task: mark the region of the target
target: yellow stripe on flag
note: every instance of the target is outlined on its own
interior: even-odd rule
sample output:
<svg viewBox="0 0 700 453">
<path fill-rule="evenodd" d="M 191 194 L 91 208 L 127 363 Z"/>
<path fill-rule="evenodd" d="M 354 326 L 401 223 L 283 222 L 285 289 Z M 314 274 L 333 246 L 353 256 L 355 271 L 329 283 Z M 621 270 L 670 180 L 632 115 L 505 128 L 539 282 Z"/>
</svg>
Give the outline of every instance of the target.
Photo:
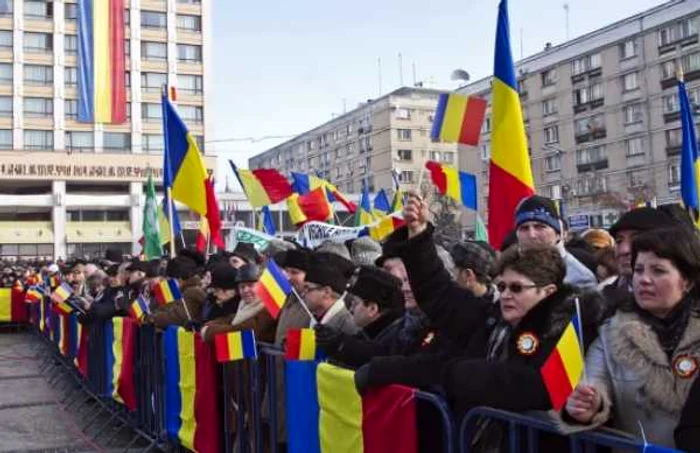
<svg viewBox="0 0 700 453">
<path fill-rule="evenodd" d="M 176 175 L 173 175 L 174 179 L 172 190 L 173 198 L 180 201 L 193 211 L 201 215 L 207 215 L 205 181 L 208 176 L 205 164 L 201 154 L 192 135 L 189 132 L 187 135 L 188 149 Z"/>
<path fill-rule="evenodd" d="M 584 363 L 579 342 L 575 330 L 574 324 L 570 322 L 559 341 L 557 348 L 564 366 L 572 388 L 575 388 L 578 383 L 583 371 Z"/>
<path fill-rule="evenodd" d="M 453 167 L 444 165 L 442 166 L 446 179 L 446 195 L 453 199 L 457 201 L 461 204 L 462 203 L 461 184 L 458 170 Z"/>
<path fill-rule="evenodd" d="M 11 294 L 11 288 L 0 288 L 0 322 L 8 322 L 12 320 Z"/>
<path fill-rule="evenodd" d="M 465 109 L 467 104 L 468 98 L 460 95 L 449 95 L 440 136 L 441 141 L 446 142 L 458 142 L 460 137 Z"/>
<path fill-rule="evenodd" d="M 320 409 L 319 422 L 319 429 L 321 449 L 323 453 L 339 452 L 354 453 L 363 453 L 363 442 L 362 423 L 363 415 L 361 398 L 355 388 L 353 371 L 339 368 L 322 362 L 318 367 L 317 374 L 318 400 Z"/>
<path fill-rule="evenodd" d="M 109 11 L 110 5 L 109 0 L 93 1 L 93 13 L 94 59 L 94 75 L 95 91 L 94 96 L 95 122 L 111 122 L 111 73 Z"/>
<path fill-rule="evenodd" d="M 277 305 L 281 306 L 286 298 L 286 296 L 273 276 L 270 272 L 266 270 L 260 278 L 260 282 L 267 290 L 273 298 Z M 281 304 L 277 301 L 282 301 Z"/>
<path fill-rule="evenodd" d="M 160 281 L 160 285 L 163 295 L 164 298 L 168 303 L 174 300 L 174 297 L 171 291 L 167 280 Z"/>
<path fill-rule="evenodd" d="M 234 359 L 239 359 L 243 358 L 243 347 L 240 332 L 235 332 L 235 333 L 227 335 L 228 344 L 229 358 Z"/>
<path fill-rule="evenodd" d="M 180 378 L 179 386 L 181 395 L 181 410 L 180 414 L 181 422 L 181 427 L 178 434 L 181 444 L 190 450 L 194 450 L 194 436 L 196 428 L 196 421 L 194 415 L 194 406 L 196 383 L 195 360 L 195 349 L 194 334 L 182 328 L 177 331 L 178 337 L 179 366 Z"/>
<path fill-rule="evenodd" d="M 315 336 L 315 331 L 312 329 L 302 329 L 301 334 L 299 356 L 299 360 L 314 360 L 315 358 L 316 341 Z"/>
<path fill-rule="evenodd" d="M 267 195 L 267 193 L 260 182 L 250 170 L 238 169 L 238 173 L 244 189 L 249 201 L 253 207 L 262 207 L 271 204 L 271 201 Z"/>
<path fill-rule="evenodd" d="M 534 187 L 526 136 L 525 134 L 519 96 L 510 86 L 495 78 L 492 85 L 492 105 L 498 107 L 492 109 L 491 158 L 492 162 L 506 172 L 512 175 L 528 187 Z"/>
<path fill-rule="evenodd" d="M 112 397 L 117 401 L 123 404 L 124 402 L 119 393 L 119 380 L 123 359 L 123 350 L 122 346 L 123 338 L 123 318 L 116 317 L 112 319 L 114 340 L 112 344 L 112 348 L 114 359 L 112 374 L 112 380 L 113 390 Z"/>
</svg>

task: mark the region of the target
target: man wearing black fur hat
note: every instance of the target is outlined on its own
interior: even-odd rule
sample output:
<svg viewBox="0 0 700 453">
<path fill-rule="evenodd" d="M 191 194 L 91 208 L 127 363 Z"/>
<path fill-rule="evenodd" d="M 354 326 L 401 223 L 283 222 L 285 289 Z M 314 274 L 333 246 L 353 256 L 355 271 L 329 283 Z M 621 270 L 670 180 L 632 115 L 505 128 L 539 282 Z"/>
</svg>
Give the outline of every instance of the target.
<svg viewBox="0 0 700 453">
<path fill-rule="evenodd" d="M 212 321 L 232 315 L 236 313 L 240 300 L 236 293 L 237 281 L 237 270 L 233 268 L 226 263 L 220 263 L 211 269 L 211 284 L 208 286 L 210 291 L 202 311 L 202 323 L 206 323 Z"/>
</svg>

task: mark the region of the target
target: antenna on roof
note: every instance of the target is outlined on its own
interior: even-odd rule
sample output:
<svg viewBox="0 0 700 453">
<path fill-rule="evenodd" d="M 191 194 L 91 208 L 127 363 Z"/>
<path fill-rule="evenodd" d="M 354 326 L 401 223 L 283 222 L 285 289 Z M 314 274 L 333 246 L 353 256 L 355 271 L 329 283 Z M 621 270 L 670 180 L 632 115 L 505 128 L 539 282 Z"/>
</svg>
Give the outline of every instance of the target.
<svg viewBox="0 0 700 453">
<path fill-rule="evenodd" d="M 569 7 L 568 3 L 563 3 L 563 8 L 565 12 L 565 35 L 567 42 L 569 39 L 570 34 L 569 21 Z"/>
</svg>

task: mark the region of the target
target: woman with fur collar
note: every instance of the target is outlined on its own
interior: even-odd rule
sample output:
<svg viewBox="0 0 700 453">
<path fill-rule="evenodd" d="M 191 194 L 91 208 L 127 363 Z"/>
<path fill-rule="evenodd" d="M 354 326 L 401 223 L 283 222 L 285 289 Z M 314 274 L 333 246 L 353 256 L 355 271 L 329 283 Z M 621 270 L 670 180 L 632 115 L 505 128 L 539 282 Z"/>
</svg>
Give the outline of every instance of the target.
<svg viewBox="0 0 700 453">
<path fill-rule="evenodd" d="M 589 348 L 586 359 L 586 378 L 570 396 L 564 411 L 564 419 L 593 427 L 609 422 L 614 427 L 640 437 L 640 422 L 650 443 L 675 448 L 674 430 L 678 424 L 691 387 L 697 377 L 700 358 L 700 313 L 698 309 L 700 276 L 700 239 L 693 233 L 679 227 L 646 232 L 634 239 L 632 246 L 633 285 L 633 297 L 619 307 L 616 313 L 601 326 L 598 339 Z M 564 430 L 574 430 L 579 428 L 568 424 Z"/>
</svg>

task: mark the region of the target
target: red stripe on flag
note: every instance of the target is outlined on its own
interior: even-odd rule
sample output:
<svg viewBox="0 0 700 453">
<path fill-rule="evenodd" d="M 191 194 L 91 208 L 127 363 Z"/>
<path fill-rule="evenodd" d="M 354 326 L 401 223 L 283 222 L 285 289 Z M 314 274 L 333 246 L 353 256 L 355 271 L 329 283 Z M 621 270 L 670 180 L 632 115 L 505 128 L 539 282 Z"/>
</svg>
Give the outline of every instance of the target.
<svg viewBox="0 0 700 453">
<path fill-rule="evenodd" d="M 298 360 L 300 355 L 301 341 L 301 329 L 291 329 L 287 334 L 286 344 L 285 349 L 285 359 L 290 360 Z"/>
<path fill-rule="evenodd" d="M 469 96 L 463 118 L 459 141 L 459 143 L 475 146 L 478 145 L 487 104 L 484 99 L 472 96 Z"/>
<path fill-rule="evenodd" d="M 122 123 L 126 121 L 126 93 L 125 70 L 125 47 L 124 0 L 110 0 L 110 50 L 111 72 L 111 89 L 112 93 L 111 106 L 111 123 Z"/>
<path fill-rule="evenodd" d="M 565 404 L 569 396 L 573 391 L 560 354 L 555 348 L 545 362 L 541 370 L 541 374 L 545 385 L 549 394 L 553 409 L 559 411 Z"/>
<path fill-rule="evenodd" d="M 136 392 L 134 380 L 135 341 L 136 324 L 131 318 L 123 318 L 122 329 L 122 366 L 118 381 L 118 393 L 122 398 L 126 407 L 131 411 L 136 410 Z"/>
<path fill-rule="evenodd" d="M 273 204 L 286 199 L 293 193 L 291 185 L 284 175 L 283 175 L 277 170 L 267 168 L 269 169 L 260 169 L 252 170 L 252 172 L 258 180 L 267 194 Z"/>
<path fill-rule="evenodd" d="M 488 227 L 489 239 L 493 247 L 498 250 L 506 236 L 513 230 L 515 223 L 515 211 L 518 204 L 521 200 L 534 194 L 534 190 L 523 183 L 512 175 L 491 162 L 490 164 L 489 183 L 488 210 Z"/>
<path fill-rule="evenodd" d="M 219 335 L 215 335 L 215 349 L 216 357 L 217 361 L 222 363 L 230 361 L 230 352 L 228 346 L 228 337 L 224 333 Z"/>
<path fill-rule="evenodd" d="M 81 331 L 81 336 L 79 340 L 80 343 L 77 360 L 78 360 L 78 368 L 81 374 L 85 377 L 87 377 L 88 369 L 88 331 L 89 329 L 84 325 Z"/>
<path fill-rule="evenodd" d="M 26 293 L 23 289 L 18 287 L 14 287 L 11 291 L 10 299 L 11 307 L 11 318 L 12 322 L 28 322 L 28 311 L 25 302 Z"/>
<path fill-rule="evenodd" d="M 224 242 L 221 236 L 221 226 L 220 211 L 211 178 L 208 178 L 205 182 L 205 187 L 207 211 L 206 218 L 208 222 L 209 233 L 212 243 L 217 247 L 221 249 L 225 248 Z"/>
<path fill-rule="evenodd" d="M 270 314 L 274 319 L 277 319 L 281 310 L 281 307 L 277 305 L 273 296 L 263 284 L 257 284 L 256 287 L 256 292 L 259 297 L 261 301 L 265 306 Z"/>
<path fill-rule="evenodd" d="M 364 453 L 378 453 L 392 451 L 407 453 L 418 453 L 418 439 L 416 423 L 416 408 L 415 389 L 397 385 L 391 385 L 371 390 L 362 397 L 362 408 L 363 412 L 362 425 Z"/>
<path fill-rule="evenodd" d="M 194 415 L 196 422 L 196 430 L 194 434 L 194 450 L 199 453 L 217 453 L 221 452 L 220 439 L 221 435 L 220 431 L 221 421 L 219 413 L 219 397 L 218 392 L 219 384 L 217 363 L 214 359 L 214 355 L 210 346 L 203 342 L 199 334 L 195 334 L 195 368 L 197 389 L 195 394 L 194 409 Z"/>
<path fill-rule="evenodd" d="M 444 172 L 442 166 L 438 163 L 434 161 L 428 161 L 425 165 L 430 172 L 432 180 L 434 184 L 438 189 L 440 193 L 444 195 L 447 190 L 447 180 Z"/>
</svg>

